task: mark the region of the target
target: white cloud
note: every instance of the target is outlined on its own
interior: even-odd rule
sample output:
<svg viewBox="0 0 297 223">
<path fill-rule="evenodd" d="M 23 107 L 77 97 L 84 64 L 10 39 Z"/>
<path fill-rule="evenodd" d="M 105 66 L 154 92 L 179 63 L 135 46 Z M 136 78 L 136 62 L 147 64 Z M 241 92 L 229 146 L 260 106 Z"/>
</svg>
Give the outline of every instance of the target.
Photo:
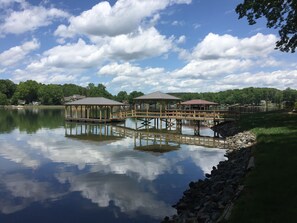
<svg viewBox="0 0 297 223">
<path fill-rule="evenodd" d="M 44 82 L 56 83 L 59 81 L 75 81 L 82 73 L 86 72 L 90 69 L 98 69 L 104 63 L 118 59 L 127 61 L 130 60 L 142 59 L 160 55 L 169 51 L 172 46 L 172 39 L 166 39 L 166 37 L 159 34 L 157 30 L 153 27 L 146 30 L 139 29 L 136 34 L 120 35 L 115 37 L 97 38 L 93 39 L 94 44 L 87 44 L 84 40 L 80 39 L 75 43 L 56 46 L 44 52 L 40 57 L 40 59 L 32 62 L 23 70 L 19 70 L 15 72 L 14 80 L 19 81 L 34 76 L 34 79 Z"/>
<path fill-rule="evenodd" d="M 252 86 L 257 87 L 275 87 L 280 89 L 284 89 L 288 87 L 295 88 L 297 88 L 297 70 L 276 70 L 278 71 L 268 72 L 258 72 L 254 73 L 248 72 L 237 74 L 232 74 L 227 76 L 222 79 L 222 83 L 237 86 L 244 87 L 248 87 Z"/>
<path fill-rule="evenodd" d="M 206 79 L 235 72 L 235 71 L 244 70 L 252 66 L 253 62 L 251 60 L 231 59 L 227 59 L 219 58 L 221 59 L 207 60 L 193 60 L 191 61 L 186 65 L 182 68 L 177 70 L 172 73 L 173 77 L 186 79 L 189 78 L 197 78 Z"/>
<path fill-rule="evenodd" d="M 89 45 L 85 43 L 86 42 L 81 39 L 79 39 L 77 43 L 73 44 L 68 44 L 60 46 L 57 46 L 45 52 L 44 53 L 45 59 L 44 57 L 42 61 L 50 66 L 57 67 L 80 67 L 78 68 L 85 67 L 92 67 L 102 56 L 102 51 L 98 50 L 96 46 L 94 45 Z"/>
<path fill-rule="evenodd" d="M 108 87 L 115 88 L 119 91 L 121 90 L 125 90 L 129 92 L 135 90 L 142 90 L 143 92 L 142 86 L 143 88 L 143 83 L 152 91 L 161 89 L 163 83 L 163 87 L 172 81 L 166 77 L 167 73 L 164 68 L 144 68 L 127 63 L 121 64 L 116 63 L 112 63 L 104 66 L 98 71 L 98 75 L 109 75 L 113 78 L 107 85 Z"/>
<path fill-rule="evenodd" d="M 141 74 L 142 70 L 140 67 L 133 66 L 129 63 L 120 64 L 116 63 L 111 63 L 113 64 L 109 64 L 102 67 L 98 72 L 99 75 L 103 75 L 122 76 L 137 76 Z"/>
<path fill-rule="evenodd" d="M 223 35 L 209 34 L 194 48 L 193 52 L 177 51 L 188 55 L 189 61 L 185 66 L 172 71 L 168 71 L 163 68 L 154 68 L 137 66 L 130 63 L 112 63 L 104 66 L 98 72 L 99 75 L 110 76 L 111 81 L 107 84 L 109 88 L 113 89 L 130 91 L 135 90 L 140 90 L 146 92 L 151 92 L 156 90 L 169 91 L 197 91 L 199 92 L 224 90 L 242 86 L 257 86 L 261 87 L 264 86 L 281 88 L 281 86 L 293 86 L 296 82 L 295 71 L 272 71 L 284 63 L 273 58 L 275 36 L 259 34 L 246 38 L 241 39 L 230 35 Z M 270 72 L 252 72 L 253 70 L 259 69 L 264 70 L 269 68 Z M 143 83 L 147 83 L 144 91 Z M 152 73 L 148 74 L 149 69 Z"/>
<path fill-rule="evenodd" d="M 176 41 L 178 44 L 182 44 L 186 42 L 186 36 L 183 35 L 179 37 Z"/>
<path fill-rule="evenodd" d="M 183 26 L 184 24 L 184 22 L 182 21 L 178 21 L 176 20 L 172 22 L 171 25 L 174 26 Z"/>
<path fill-rule="evenodd" d="M 201 26 L 201 24 L 195 23 L 194 25 L 193 23 L 193 28 L 196 29 L 200 28 Z"/>
<path fill-rule="evenodd" d="M 274 56 L 273 52 L 275 36 L 259 34 L 250 37 L 241 39 L 230 35 L 209 34 L 193 48 L 193 52 L 178 48 L 174 44 L 185 41 L 184 35 L 176 39 L 163 37 L 155 28 L 151 27 L 145 30 L 139 28 L 137 32 L 113 37 L 91 37 L 92 44 L 80 39 L 75 43 L 60 45 L 44 52 L 37 61 L 32 62 L 24 69 L 15 70 L 13 80 L 17 82 L 32 78 L 43 83 L 59 83 L 72 82 L 78 84 L 87 84 L 88 80 L 94 81 L 97 69 L 97 80 L 103 82 L 111 92 L 115 94 L 121 90 L 150 92 L 158 90 L 170 92 L 175 91 L 196 91 L 200 92 L 225 90 L 232 88 L 241 88 L 241 86 L 262 86 L 282 88 L 282 86 L 294 86 L 295 76 L 294 69 L 291 65 L 292 70 L 286 66 L 284 61 L 277 60 Z M 183 53 L 186 64 L 182 67 L 169 71 L 162 67 L 145 67 L 134 64 L 128 61 L 158 56 L 170 52 L 171 48 L 179 53 Z M 14 57 L 8 55 L 7 58 L 17 59 L 20 54 Z M 275 69 L 279 70 L 279 74 L 275 75 Z M 8 60 L 1 60 L 7 63 L 13 63 Z M 283 66 L 287 70 L 282 72 Z M 283 76 L 286 72 L 287 76 Z"/>
<path fill-rule="evenodd" d="M 26 1 L 24 0 L 0 0 L 0 7 L 3 8 L 7 7 L 15 3 L 17 3 L 21 5 L 23 7 L 24 7 L 28 5 Z"/>
<path fill-rule="evenodd" d="M 31 52 L 39 48 L 40 47 L 40 43 L 35 39 L 31 40 L 33 41 L 26 42 L 19 46 L 16 46 L 9 49 L 5 51 L 0 54 L 0 65 L 5 66 L 10 66 L 15 64 L 22 60 Z"/>
<path fill-rule="evenodd" d="M 43 53 L 43 57 L 39 62 L 31 63 L 28 67 L 28 69 L 32 70 L 41 68 L 42 69 L 49 67 L 64 68 L 78 68 L 82 69 L 86 68 L 90 68 L 99 64 L 104 55 L 104 51 L 95 45 L 89 45 L 85 43 L 82 39 L 79 39 L 77 43 L 72 44 L 60 45 L 53 48 Z"/>
<path fill-rule="evenodd" d="M 2 35 L 11 33 L 12 34 L 19 34 L 24 33 L 28 31 L 33 31 L 41 27 L 50 25 L 54 20 L 69 17 L 69 14 L 59 9 L 53 8 L 46 8 L 42 6 L 28 6 L 23 9 L 19 11 L 13 11 L 6 16 L 3 22 L 0 27 L 0 32 Z"/>
<path fill-rule="evenodd" d="M 28 68 L 24 70 L 18 69 L 13 73 L 12 81 L 16 82 L 17 83 L 21 81 L 31 80 L 33 79 L 38 82 L 41 83 L 51 83 L 55 84 L 68 83 L 74 83 L 80 85 L 81 85 L 81 80 L 85 81 L 86 80 L 90 79 L 90 76 L 87 77 L 82 75 L 79 71 L 75 70 L 60 69 L 48 67 L 48 69 L 47 69 L 40 64 L 40 67 L 31 67 L 29 70 Z"/>
<path fill-rule="evenodd" d="M 202 41 L 198 43 L 191 54 L 181 51 L 180 56 L 185 58 L 185 55 L 189 61 L 184 67 L 173 72 L 173 76 L 177 78 L 190 78 L 211 79 L 218 76 L 225 76 L 229 74 L 248 70 L 255 66 L 276 66 L 277 62 L 268 56 L 274 51 L 274 45 L 277 38 L 273 35 L 269 35 L 257 34 L 248 38 L 238 39 L 240 38 L 229 35 L 223 35 L 221 36 L 217 34 L 209 33 Z"/>
<path fill-rule="evenodd" d="M 158 56 L 169 51 L 172 47 L 172 39 L 168 39 L 164 36 L 159 33 L 154 27 L 152 27 L 146 30 L 139 29 L 137 33 L 135 34 L 120 35 L 110 39 L 110 42 L 106 46 L 106 52 L 112 57 L 110 58 L 115 58 L 127 60 L 140 59 L 156 56 Z"/>
<path fill-rule="evenodd" d="M 223 35 L 221 36 L 217 34 L 209 33 L 195 48 L 193 52 L 193 58 L 197 59 L 206 60 L 210 59 L 227 58 L 247 58 L 264 57 L 268 55 L 274 51 L 275 43 L 277 39 L 275 35 L 264 35 L 260 33 L 248 38 L 238 39 L 240 38 L 229 35 Z"/>
<path fill-rule="evenodd" d="M 156 19 L 156 14 L 170 5 L 175 4 L 188 4 L 192 2 L 189 0 L 161 0 L 163 1 L 148 0 L 144 1 L 140 0 L 118 0 L 112 7 L 108 1 L 101 2 L 94 6 L 92 9 L 85 11 L 78 16 L 72 16 L 69 20 L 69 26 L 67 27 L 64 25 L 59 26 L 55 33 L 55 35 L 66 38 L 73 36 L 75 33 L 88 35 L 103 36 L 114 36 L 131 33 L 137 29 L 147 19 L 151 18 Z"/>
<path fill-rule="evenodd" d="M 104 66 L 98 71 L 98 75 L 107 75 L 112 76 L 114 77 L 112 81 L 110 82 L 114 83 L 121 82 L 121 84 L 125 85 L 126 84 L 122 81 L 126 81 L 129 86 L 133 85 L 132 80 L 136 78 L 141 81 L 139 82 L 145 81 L 147 85 L 149 83 L 149 79 L 158 76 L 162 75 L 167 72 L 162 68 L 142 68 L 138 66 L 135 66 L 129 63 L 120 64 L 116 63 L 112 63 Z"/>
</svg>

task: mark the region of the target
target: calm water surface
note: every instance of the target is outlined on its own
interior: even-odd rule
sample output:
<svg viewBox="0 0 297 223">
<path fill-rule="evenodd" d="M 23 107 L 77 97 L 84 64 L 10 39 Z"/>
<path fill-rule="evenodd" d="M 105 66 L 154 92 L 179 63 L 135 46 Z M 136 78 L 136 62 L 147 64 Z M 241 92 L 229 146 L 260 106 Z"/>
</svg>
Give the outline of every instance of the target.
<svg viewBox="0 0 297 223">
<path fill-rule="evenodd" d="M 186 145 L 150 138 L 139 138 L 139 134 L 134 134 L 130 131 L 124 132 L 113 126 L 78 124 L 64 124 L 63 110 L 2 110 L 0 112 L 0 223 L 39 222 L 88 222 L 158 222 L 166 216 L 174 214 L 176 210 L 171 207 L 181 196 L 190 181 L 204 178 L 204 174 L 210 172 L 213 166 L 224 160 L 224 150 L 191 145 Z M 183 134 L 191 134 L 192 130 L 191 126 L 187 124 L 183 129 Z M 208 129 L 203 129 L 200 134 L 213 135 L 212 131 Z M 124 125 L 128 127 L 133 127 L 133 120 L 128 120 Z M 153 152 L 154 148 L 167 150 L 163 153 Z"/>
</svg>

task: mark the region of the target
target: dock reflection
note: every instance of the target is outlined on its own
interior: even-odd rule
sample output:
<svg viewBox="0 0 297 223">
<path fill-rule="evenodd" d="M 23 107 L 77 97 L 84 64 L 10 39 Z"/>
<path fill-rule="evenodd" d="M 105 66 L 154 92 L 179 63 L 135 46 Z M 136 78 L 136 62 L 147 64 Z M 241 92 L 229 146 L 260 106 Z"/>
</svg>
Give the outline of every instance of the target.
<svg viewBox="0 0 297 223">
<path fill-rule="evenodd" d="M 214 148 L 225 148 L 225 140 L 221 138 L 216 137 L 202 136 L 183 134 L 176 133 L 175 131 L 155 129 L 151 128 L 138 130 L 124 126 L 101 124 L 77 123 L 66 123 L 65 128 L 65 136 L 74 139 L 83 140 L 87 140 L 91 141 L 104 143 L 105 142 L 116 141 L 125 138 L 132 138 L 134 142 L 134 149 L 136 150 L 154 152 L 158 153 L 162 153 L 171 151 L 179 149 L 181 144 L 194 145 L 207 147 Z"/>
</svg>

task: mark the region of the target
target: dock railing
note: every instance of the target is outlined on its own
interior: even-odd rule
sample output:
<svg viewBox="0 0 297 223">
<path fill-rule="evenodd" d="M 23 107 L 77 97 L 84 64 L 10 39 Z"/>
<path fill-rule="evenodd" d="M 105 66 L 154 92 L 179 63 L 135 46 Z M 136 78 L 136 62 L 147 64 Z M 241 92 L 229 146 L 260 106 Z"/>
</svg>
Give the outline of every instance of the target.
<svg viewBox="0 0 297 223">
<path fill-rule="evenodd" d="M 228 111 L 213 111 L 215 110 L 208 111 L 186 110 L 166 110 L 162 111 L 136 110 L 132 110 L 128 111 L 120 111 L 113 114 L 113 117 L 120 118 L 120 119 L 131 118 L 154 118 L 173 119 L 194 120 L 219 120 L 232 119 Z"/>
</svg>

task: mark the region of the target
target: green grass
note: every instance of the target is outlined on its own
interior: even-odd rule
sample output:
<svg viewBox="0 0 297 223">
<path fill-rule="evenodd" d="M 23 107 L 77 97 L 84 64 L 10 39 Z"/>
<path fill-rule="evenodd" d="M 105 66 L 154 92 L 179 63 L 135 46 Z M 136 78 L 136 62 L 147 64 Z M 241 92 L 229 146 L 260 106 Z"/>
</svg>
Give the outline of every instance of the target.
<svg viewBox="0 0 297 223">
<path fill-rule="evenodd" d="M 229 222 L 233 223 L 237 222 L 248 223 L 254 222 L 273 223 L 284 222 L 288 223 L 293 222 L 297 222 L 297 115 L 280 112 L 264 113 L 250 115 L 241 117 L 239 123 L 241 130 L 250 130 L 256 134 L 258 143 L 253 150 L 253 155 L 255 156 L 256 168 L 248 173 L 244 183 L 245 189 L 242 195 L 236 203 Z"/>
</svg>

